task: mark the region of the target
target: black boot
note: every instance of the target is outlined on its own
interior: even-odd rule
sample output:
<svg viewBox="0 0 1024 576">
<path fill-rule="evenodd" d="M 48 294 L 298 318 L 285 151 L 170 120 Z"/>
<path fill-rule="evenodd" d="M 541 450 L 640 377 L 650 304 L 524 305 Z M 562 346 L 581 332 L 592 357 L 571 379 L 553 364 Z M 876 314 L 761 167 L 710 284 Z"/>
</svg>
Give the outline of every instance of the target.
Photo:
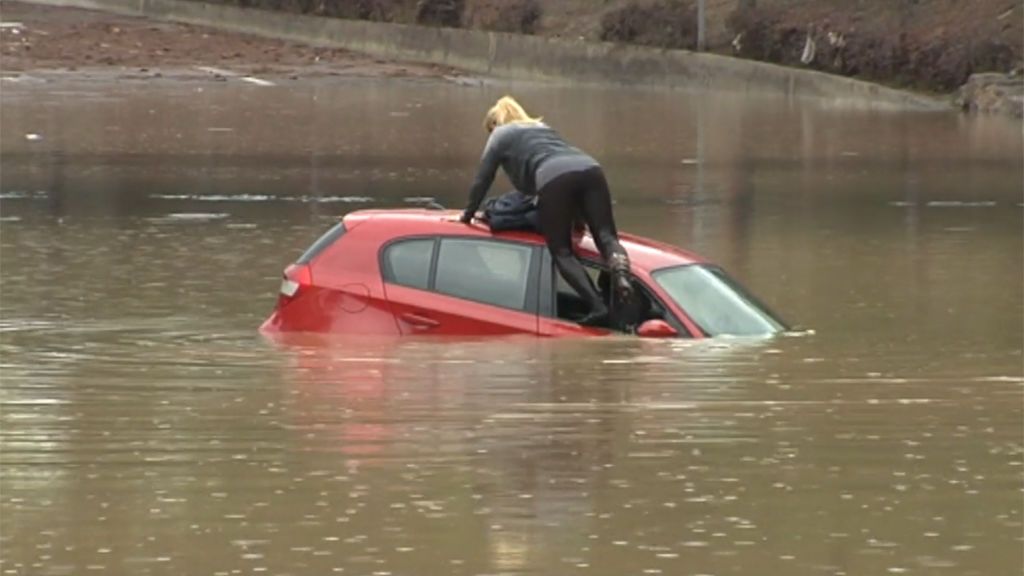
<svg viewBox="0 0 1024 576">
<path fill-rule="evenodd" d="M 615 297 L 619 302 L 625 302 L 631 299 L 633 294 L 633 288 L 630 278 L 630 262 L 628 256 L 625 252 L 619 252 L 611 255 L 608 260 L 610 270 L 612 275 L 611 282 L 612 289 Z"/>
</svg>

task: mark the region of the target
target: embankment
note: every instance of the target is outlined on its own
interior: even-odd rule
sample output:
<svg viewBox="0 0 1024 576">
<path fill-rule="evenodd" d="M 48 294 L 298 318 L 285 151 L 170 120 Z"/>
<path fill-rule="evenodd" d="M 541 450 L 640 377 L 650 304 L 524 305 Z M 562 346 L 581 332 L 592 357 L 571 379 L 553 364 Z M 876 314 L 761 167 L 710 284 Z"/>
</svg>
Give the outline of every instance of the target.
<svg viewBox="0 0 1024 576">
<path fill-rule="evenodd" d="M 475 73 L 506 78 L 562 80 L 597 85 L 641 85 L 688 89 L 700 88 L 738 92 L 781 94 L 792 98 L 815 97 L 845 105 L 932 110 L 950 106 L 942 100 L 835 75 L 712 54 L 598 42 L 541 37 L 507 33 L 341 19 L 182 0 L 32 0 L 40 3 L 95 9 L 208 26 L 324 46 L 345 48 L 379 56 L 458 67 Z"/>
</svg>

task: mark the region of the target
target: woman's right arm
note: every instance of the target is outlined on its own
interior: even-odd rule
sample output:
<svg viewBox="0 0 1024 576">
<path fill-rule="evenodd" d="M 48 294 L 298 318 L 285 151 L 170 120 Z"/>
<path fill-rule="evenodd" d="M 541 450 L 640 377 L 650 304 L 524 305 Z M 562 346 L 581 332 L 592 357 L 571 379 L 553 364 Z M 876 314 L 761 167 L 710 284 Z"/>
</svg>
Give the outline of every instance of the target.
<svg viewBox="0 0 1024 576">
<path fill-rule="evenodd" d="M 501 160 L 501 139 L 498 133 L 503 133 L 499 128 L 492 132 L 486 145 L 479 164 L 476 176 L 470 189 L 468 203 L 460 219 L 464 223 L 470 222 L 481 204 L 493 182 Z"/>
</svg>

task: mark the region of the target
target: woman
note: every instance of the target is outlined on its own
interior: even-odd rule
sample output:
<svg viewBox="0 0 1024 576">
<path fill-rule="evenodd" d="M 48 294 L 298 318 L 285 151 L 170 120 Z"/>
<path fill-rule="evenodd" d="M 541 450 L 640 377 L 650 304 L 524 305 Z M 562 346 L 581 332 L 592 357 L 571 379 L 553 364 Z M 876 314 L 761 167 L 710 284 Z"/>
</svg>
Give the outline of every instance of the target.
<svg viewBox="0 0 1024 576">
<path fill-rule="evenodd" d="M 581 211 L 600 252 L 612 273 L 612 284 L 621 299 L 629 298 L 631 291 L 628 256 L 618 240 L 607 181 L 598 162 L 580 150 L 566 143 L 557 133 L 538 118 L 531 118 L 513 98 L 505 95 L 485 115 L 484 127 L 490 134 L 482 156 L 477 174 L 470 191 L 468 204 L 460 220 L 469 224 L 486 195 L 500 165 L 517 189 L 529 195 L 539 194 L 538 206 L 540 227 L 560 274 L 590 305 L 590 313 L 578 321 L 582 324 L 599 325 L 607 323 L 609 311 L 590 278 L 572 252 L 572 233 L 576 217 Z"/>
</svg>

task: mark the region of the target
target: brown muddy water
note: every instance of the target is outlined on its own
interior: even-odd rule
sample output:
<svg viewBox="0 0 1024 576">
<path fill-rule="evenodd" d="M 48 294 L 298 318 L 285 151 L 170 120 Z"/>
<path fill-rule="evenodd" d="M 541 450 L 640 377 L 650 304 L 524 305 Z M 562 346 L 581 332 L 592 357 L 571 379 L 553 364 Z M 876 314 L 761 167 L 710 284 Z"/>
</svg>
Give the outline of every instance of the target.
<svg viewBox="0 0 1024 576">
<path fill-rule="evenodd" d="M 1021 126 L 1005 120 L 872 110 L 766 98 L 530 86 L 483 87 L 375 81 L 272 87 L 241 84 L 83 85 L 25 82 L 3 85 L 0 286 L 0 573 L 17 575 L 154 574 L 390 575 L 1015 575 L 1022 570 L 1023 327 Z M 281 270 L 341 214 L 362 207 L 407 206 L 426 196 L 459 208 L 485 138 L 479 122 L 487 105 L 507 90 L 606 164 L 621 228 L 689 248 L 718 262 L 801 332 L 766 340 L 658 341 L 620 337 L 597 340 L 432 340 L 268 342 L 255 331 L 274 303 Z"/>
</svg>

